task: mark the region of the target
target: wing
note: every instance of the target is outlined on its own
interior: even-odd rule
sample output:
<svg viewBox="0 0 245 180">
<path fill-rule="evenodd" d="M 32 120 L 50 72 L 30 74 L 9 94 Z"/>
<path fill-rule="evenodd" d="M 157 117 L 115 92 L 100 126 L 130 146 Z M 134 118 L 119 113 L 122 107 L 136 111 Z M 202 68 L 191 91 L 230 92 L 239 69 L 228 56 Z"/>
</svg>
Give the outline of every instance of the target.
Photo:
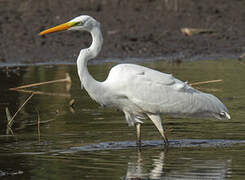
<svg viewBox="0 0 245 180">
<path fill-rule="evenodd" d="M 185 83 L 175 78 L 170 74 L 167 74 L 141 66 L 132 64 L 122 64 L 116 66 L 111 70 L 107 80 L 111 84 L 116 84 L 112 87 L 115 87 L 114 92 L 116 91 L 117 93 L 127 97 L 131 101 L 146 111 L 152 112 L 156 112 L 156 111 L 160 112 L 162 108 L 167 105 L 168 106 L 174 106 L 177 102 L 177 98 L 178 92 L 186 92 L 189 88 L 193 89 Z"/>
<path fill-rule="evenodd" d="M 193 88 L 186 83 L 174 78 L 171 74 L 167 74 L 147 68 L 142 66 L 130 64 L 122 64 L 114 67 L 111 71 L 109 75 L 107 80 L 110 84 L 113 89 L 113 92 L 115 92 L 120 96 L 125 97 L 131 102 L 135 104 L 145 112 L 152 113 L 159 113 L 176 115 L 183 114 L 194 114 L 200 111 L 207 112 L 211 110 L 215 110 L 216 106 L 211 107 L 211 105 L 218 103 L 219 107 L 224 106 L 217 98 L 210 94 L 203 93 Z"/>
</svg>

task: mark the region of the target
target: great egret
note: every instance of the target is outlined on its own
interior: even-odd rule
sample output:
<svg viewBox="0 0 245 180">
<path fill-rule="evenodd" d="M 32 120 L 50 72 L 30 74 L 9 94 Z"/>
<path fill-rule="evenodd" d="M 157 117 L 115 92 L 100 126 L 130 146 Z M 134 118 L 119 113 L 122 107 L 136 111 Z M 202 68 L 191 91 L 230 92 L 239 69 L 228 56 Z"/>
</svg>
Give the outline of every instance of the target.
<svg viewBox="0 0 245 180">
<path fill-rule="evenodd" d="M 138 65 L 132 64 L 119 64 L 112 68 L 107 78 L 104 82 L 97 82 L 89 73 L 87 67 L 88 61 L 96 57 L 100 51 L 102 46 L 103 40 L 100 28 L 100 23 L 90 16 L 82 15 L 73 19 L 68 22 L 46 30 L 42 31 L 40 35 L 66 30 L 87 31 L 91 33 L 93 41 L 90 47 L 81 50 L 77 59 L 77 69 L 81 84 L 86 90 L 90 96 L 90 97 L 103 106 L 114 107 L 123 111 L 129 126 L 136 126 L 138 143 L 141 144 L 141 134 L 140 129 L 144 119 L 149 118 L 151 119 L 163 138 L 166 145 L 168 145 L 168 140 L 165 134 L 162 124 L 161 115 L 183 116 L 190 117 L 212 118 L 221 119 L 231 119 L 227 109 L 225 106 L 218 98 L 210 94 L 204 93 L 193 88 L 186 83 L 174 78 L 171 74 L 167 74 Z"/>
</svg>

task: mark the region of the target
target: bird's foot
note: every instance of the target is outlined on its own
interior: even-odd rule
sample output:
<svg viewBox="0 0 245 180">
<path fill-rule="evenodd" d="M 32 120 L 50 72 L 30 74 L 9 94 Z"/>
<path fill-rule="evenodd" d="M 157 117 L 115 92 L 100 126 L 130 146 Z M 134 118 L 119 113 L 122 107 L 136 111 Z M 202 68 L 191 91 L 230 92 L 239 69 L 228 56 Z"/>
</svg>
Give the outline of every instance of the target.
<svg viewBox="0 0 245 180">
<path fill-rule="evenodd" d="M 141 147 L 141 143 L 142 145 L 141 140 L 138 140 L 136 143 L 138 147 Z"/>
<path fill-rule="evenodd" d="M 168 146 L 169 144 L 169 142 L 167 138 L 165 138 L 164 141 L 165 144 L 163 145 Z M 166 137 L 166 136 L 165 135 L 165 137 Z"/>
</svg>

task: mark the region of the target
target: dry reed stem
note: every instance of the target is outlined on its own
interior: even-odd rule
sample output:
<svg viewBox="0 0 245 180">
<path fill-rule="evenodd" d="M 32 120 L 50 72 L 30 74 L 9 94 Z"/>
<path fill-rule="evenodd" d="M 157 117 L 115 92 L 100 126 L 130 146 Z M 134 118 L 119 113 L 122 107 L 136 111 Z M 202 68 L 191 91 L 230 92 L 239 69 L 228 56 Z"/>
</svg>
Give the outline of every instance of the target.
<svg viewBox="0 0 245 180">
<path fill-rule="evenodd" d="M 7 129 L 8 127 L 8 131 L 10 131 L 11 135 L 14 136 L 13 130 L 8 126 Z"/>
<path fill-rule="evenodd" d="M 14 88 L 10 88 L 10 90 L 17 90 L 25 88 L 33 87 L 42 85 L 46 84 L 50 84 L 60 82 L 64 82 L 71 83 L 71 79 L 69 73 L 66 73 L 66 78 L 62 79 L 55 80 L 43 82 L 30 84 L 19 86 Z"/>
<path fill-rule="evenodd" d="M 218 80 L 214 80 L 204 81 L 192 83 L 188 84 L 192 86 L 205 84 L 212 83 L 222 82 L 224 81 L 220 79 Z"/>
<path fill-rule="evenodd" d="M 6 106 L 5 112 L 6 110 L 6 113 L 7 123 L 8 121 L 7 126 L 6 134 L 9 135 L 9 131 L 12 135 L 13 137 L 14 134 L 11 128 L 12 127 L 12 123 L 10 122 L 12 118 L 8 108 Z"/>
<path fill-rule="evenodd" d="M 9 124 L 12 124 L 14 119 L 19 112 L 30 99 L 31 99 L 34 94 L 32 93 L 25 101 L 21 106 L 16 112 L 9 122 L 8 125 L 8 127 L 10 127 Z"/>
<path fill-rule="evenodd" d="M 38 141 L 40 144 L 40 116 L 38 111 L 37 110 L 38 116 L 38 121 L 37 119 L 38 123 L 37 121 L 37 126 L 38 130 L 37 128 L 38 132 Z"/>
</svg>

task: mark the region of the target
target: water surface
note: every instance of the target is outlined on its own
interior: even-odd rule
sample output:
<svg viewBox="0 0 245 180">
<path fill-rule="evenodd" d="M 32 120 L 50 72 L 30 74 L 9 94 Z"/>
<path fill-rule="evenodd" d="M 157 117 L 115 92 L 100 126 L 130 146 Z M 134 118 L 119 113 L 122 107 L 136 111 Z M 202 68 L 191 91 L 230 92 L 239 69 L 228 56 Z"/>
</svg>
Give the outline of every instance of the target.
<svg viewBox="0 0 245 180">
<path fill-rule="evenodd" d="M 142 130 L 143 147 L 141 152 L 136 148 L 135 141 L 136 137 L 135 129 L 127 126 L 123 113 L 110 109 L 104 109 L 90 99 L 85 91 L 81 89 L 75 65 L 53 65 L 1 68 L 0 73 L 1 88 L 0 109 L 0 177 L 7 179 L 97 179 L 105 180 L 118 179 L 244 179 L 245 159 L 244 145 L 245 135 L 244 131 L 245 99 L 244 83 L 245 77 L 245 65 L 233 60 L 225 60 L 223 61 L 209 61 L 187 62 L 179 64 L 174 64 L 160 61 L 142 64 L 148 67 L 172 74 L 183 81 L 194 82 L 218 79 L 222 78 L 223 82 L 196 86 L 200 90 L 214 94 L 226 104 L 232 117 L 231 121 L 226 121 L 199 119 L 187 119 L 164 117 L 164 123 L 169 129 L 170 148 L 166 150 L 157 131 L 150 121 L 145 121 Z M 12 116 L 31 94 L 8 90 L 20 85 L 65 78 L 65 73 L 69 73 L 73 82 L 70 87 L 65 83 L 56 83 L 27 89 L 45 93 L 41 95 L 35 94 L 15 118 L 12 128 L 14 136 L 7 132 L 7 122 L 5 112 L 7 106 Z M 105 79 L 110 69 L 116 63 L 107 63 L 88 66 L 90 71 L 96 79 L 101 81 Z M 68 103 L 74 98 L 75 104 L 73 109 Z M 40 119 L 40 125 L 38 128 L 38 115 Z"/>
</svg>

